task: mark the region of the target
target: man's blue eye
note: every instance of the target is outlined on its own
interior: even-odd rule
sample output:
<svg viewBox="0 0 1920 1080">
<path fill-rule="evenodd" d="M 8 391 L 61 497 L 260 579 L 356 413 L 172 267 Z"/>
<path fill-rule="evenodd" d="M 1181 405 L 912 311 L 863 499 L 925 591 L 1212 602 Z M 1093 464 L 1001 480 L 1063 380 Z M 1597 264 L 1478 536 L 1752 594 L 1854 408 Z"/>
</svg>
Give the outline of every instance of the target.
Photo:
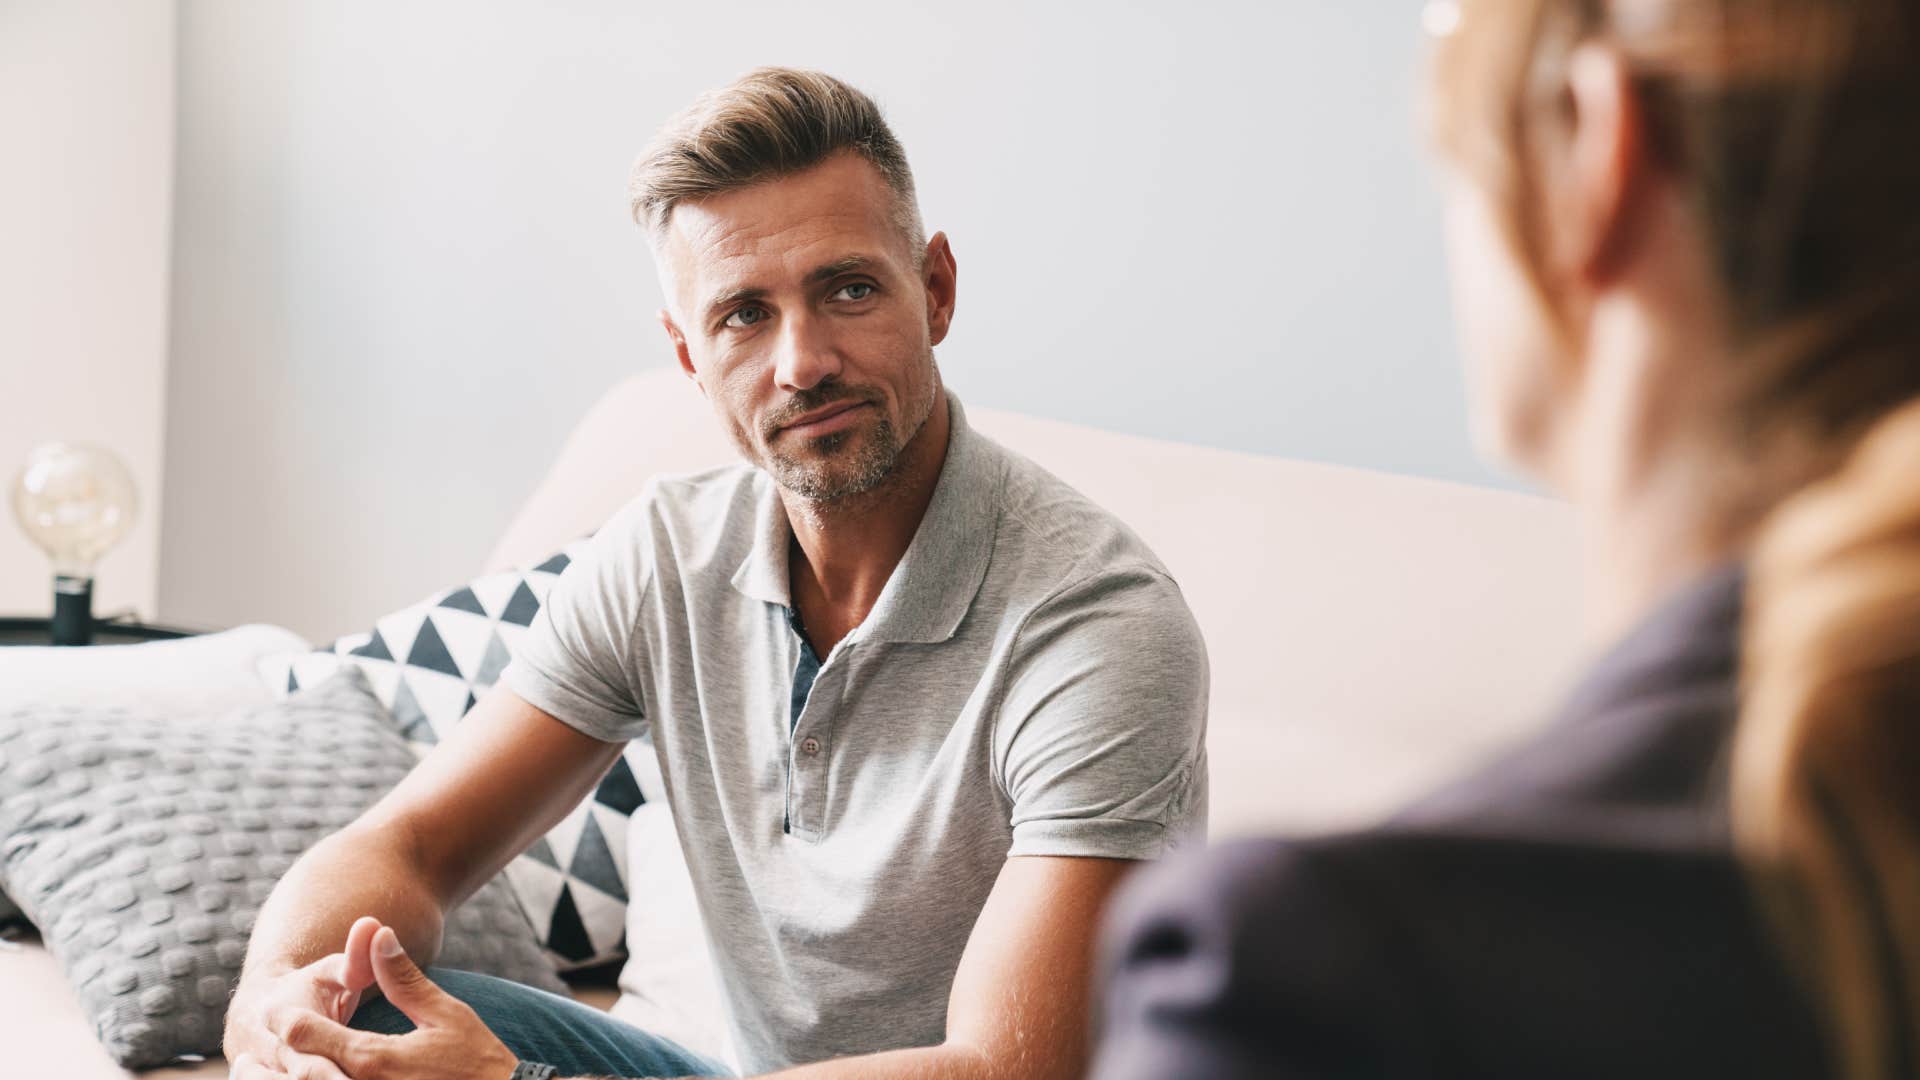
<svg viewBox="0 0 1920 1080">
<path fill-rule="evenodd" d="M 766 318 L 766 311 L 757 307 L 744 307 L 731 314 L 722 325 L 741 327 L 751 326 Z"/>
<path fill-rule="evenodd" d="M 856 301 L 866 299 L 874 290 L 874 286 L 868 283 L 856 282 L 843 287 L 839 292 L 850 300 Z"/>
</svg>

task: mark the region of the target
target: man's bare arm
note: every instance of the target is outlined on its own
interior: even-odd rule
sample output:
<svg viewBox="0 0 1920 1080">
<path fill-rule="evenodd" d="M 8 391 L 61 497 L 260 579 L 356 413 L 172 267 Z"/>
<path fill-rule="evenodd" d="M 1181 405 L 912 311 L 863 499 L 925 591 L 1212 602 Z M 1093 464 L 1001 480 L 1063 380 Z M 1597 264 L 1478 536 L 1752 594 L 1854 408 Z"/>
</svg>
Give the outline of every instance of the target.
<svg viewBox="0 0 1920 1080">
<path fill-rule="evenodd" d="M 1114 888 L 1135 864 L 1124 860 L 1052 857 L 1018 857 L 1007 860 L 975 925 L 950 992 L 946 1038 L 941 1045 L 826 1061 L 785 1071 L 771 1080 L 1070 1080 L 1083 1074 L 1088 1060 L 1092 959 L 1101 911 Z M 450 1060 L 468 1067 L 483 1048 L 492 1057 L 511 1057 L 473 1011 L 427 981 L 391 938 L 392 945 L 381 987 L 419 1025 L 412 1035 L 397 1037 L 358 1032 L 286 1006 L 269 1010 L 275 1028 L 328 1078 L 344 1068 L 345 1074 L 427 1078 L 446 1075 Z M 354 927 L 350 961 L 373 971 L 383 962 L 370 950 L 372 919 Z M 248 1071 L 249 1080 L 278 1076 L 270 1066 Z M 463 1055 L 449 1056 L 447 1047 L 464 1047 Z"/>
</svg>

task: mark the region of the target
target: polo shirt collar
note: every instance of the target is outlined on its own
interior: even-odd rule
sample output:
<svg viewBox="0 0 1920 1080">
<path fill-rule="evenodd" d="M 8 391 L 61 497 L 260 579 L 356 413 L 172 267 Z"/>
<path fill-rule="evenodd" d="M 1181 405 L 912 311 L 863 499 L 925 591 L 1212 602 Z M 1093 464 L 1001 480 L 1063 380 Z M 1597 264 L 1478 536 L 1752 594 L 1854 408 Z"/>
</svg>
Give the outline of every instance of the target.
<svg viewBox="0 0 1920 1080">
<path fill-rule="evenodd" d="M 749 598 L 785 607 L 791 607 L 789 587 L 789 551 L 792 540 L 791 527 L 779 496 L 777 484 L 762 470 L 755 478 L 759 490 L 753 525 L 752 541 L 742 561 L 731 578 L 734 588 Z"/>
<path fill-rule="evenodd" d="M 960 402 L 949 390 L 950 440 L 936 489 L 908 550 L 895 568 L 873 610 L 849 638 L 860 641 L 934 643 L 951 638 L 970 607 L 987 571 L 997 526 L 1002 473 L 988 443 L 970 429 Z M 775 483 L 764 481 L 755 517 L 753 542 L 731 581 L 744 596 L 790 608 L 789 554 L 793 534 Z"/>
</svg>

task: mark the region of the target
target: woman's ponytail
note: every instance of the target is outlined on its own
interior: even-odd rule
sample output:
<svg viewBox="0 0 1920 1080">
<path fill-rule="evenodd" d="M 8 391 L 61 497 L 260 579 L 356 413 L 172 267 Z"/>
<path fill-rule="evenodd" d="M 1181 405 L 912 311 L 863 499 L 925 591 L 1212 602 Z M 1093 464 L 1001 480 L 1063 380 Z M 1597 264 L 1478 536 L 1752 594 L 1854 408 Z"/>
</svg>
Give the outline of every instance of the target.
<svg viewBox="0 0 1920 1080">
<path fill-rule="evenodd" d="M 1910 402 L 1876 421 L 1840 470 L 1786 502 L 1769 520 L 1754 552 L 1746 615 L 1743 705 L 1733 764 L 1733 811 L 1735 836 L 1790 949 L 1825 1011 L 1846 1076 L 1863 1079 L 1913 1075 L 1920 1064 L 1920 606 L 1920 401 Z"/>
</svg>

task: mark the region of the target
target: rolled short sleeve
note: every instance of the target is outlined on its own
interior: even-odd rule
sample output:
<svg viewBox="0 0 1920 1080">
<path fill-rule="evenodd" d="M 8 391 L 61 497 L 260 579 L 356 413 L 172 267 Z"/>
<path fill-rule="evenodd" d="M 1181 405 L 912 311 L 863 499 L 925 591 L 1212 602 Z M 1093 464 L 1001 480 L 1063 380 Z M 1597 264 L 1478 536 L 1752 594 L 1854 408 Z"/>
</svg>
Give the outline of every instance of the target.
<svg viewBox="0 0 1920 1080">
<path fill-rule="evenodd" d="M 999 776 L 1012 806 L 1013 843 L 1009 854 L 1149 859 L 1205 829 L 1207 799 L 1206 722 L 1210 678 L 1204 642 L 1177 586 L 1157 569 L 1106 572 L 1062 590 L 1037 608 L 1020 631 L 996 728 Z"/>
<path fill-rule="evenodd" d="M 648 530 L 650 491 L 607 522 L 555 582 L 500 680 L 529 703 L 593 738 L 617 743 L 640 737 L 646 729 L 639 673 L 646 667 L 645 646 L 637 628 L 653 573 Z"/>
</svg>

